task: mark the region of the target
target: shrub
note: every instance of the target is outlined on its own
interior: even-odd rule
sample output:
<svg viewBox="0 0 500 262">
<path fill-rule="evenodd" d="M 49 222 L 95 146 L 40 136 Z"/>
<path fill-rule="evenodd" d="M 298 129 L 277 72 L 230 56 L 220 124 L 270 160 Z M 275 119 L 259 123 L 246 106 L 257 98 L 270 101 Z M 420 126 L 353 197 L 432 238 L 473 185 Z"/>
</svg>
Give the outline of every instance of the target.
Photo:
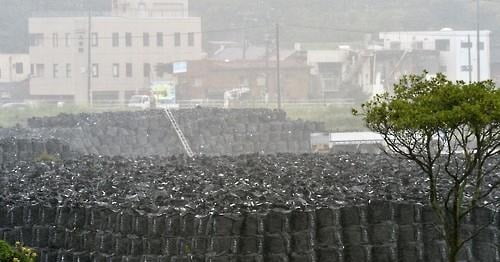
<svg viewBox="0 0 500 262">
<path fill-rule="evenodd" d="M 38 162 L 56 162 L 60 160 L 60 158 L 58 156 L 47 153 L 41 153 L 41 154 L 37 156 L 34 160 Z"/>
<path fill-rule="evenodd" d="M 10 246 L 7 242 L 0 240 L 0 262 L 33 262 L 37 261 L 37 255 L 36 251 L 28 247 L 24 247 L 20 242 L 16 242 L 15 247 Z"/>
</svg>

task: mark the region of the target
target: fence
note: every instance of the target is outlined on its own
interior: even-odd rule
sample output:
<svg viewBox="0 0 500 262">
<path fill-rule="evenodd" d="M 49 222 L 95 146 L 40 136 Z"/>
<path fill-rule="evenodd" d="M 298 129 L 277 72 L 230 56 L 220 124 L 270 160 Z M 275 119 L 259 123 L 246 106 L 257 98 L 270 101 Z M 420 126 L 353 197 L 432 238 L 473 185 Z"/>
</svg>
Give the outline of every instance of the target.
<svg viewBox="0 0 500 262">
<path fill-rule="evenodd" d="M 127 103 L 114 100 L 97 100 L 93 102 L 92 107 L 85 104 L 79 105 L 70 102 L 62 103 L 59 101 L 42 100 L 44 101 L 35 101 L 25 102 L 23 106 L 20 102 L 18 106 L 14 105 L 13 104 L 12 109 L 22 109 L 44 107 L 58 107 L 62 108 L 67 107 L 77 107 L 91 109 L 100 111 L 105 110 L 109 110 L 113 111 L 118 110 L 137 110 L 138 108 L 129 107 Z M 281 104 L 282 108 L 303 108 L 314 107 L 337 106 L 341 107 L 344 106 L 351 107 L 356 104 L 354 100 L 350 99 L 330 99 L 326 100 L 320 99 L 312 99 L 308 100 L 284 100 Z M 198 99 L 196 100 L 182 100 L 176 101 L 180 108 L 194 108 L 198 106 L 205 107 L 211 107 L 224 108 L 224 100 L 210 99 Z M 245 101 L 231 101 L 229 108 L 277 108 L 277 101 L 253 100 L 247 100 Z"/>
</svg>

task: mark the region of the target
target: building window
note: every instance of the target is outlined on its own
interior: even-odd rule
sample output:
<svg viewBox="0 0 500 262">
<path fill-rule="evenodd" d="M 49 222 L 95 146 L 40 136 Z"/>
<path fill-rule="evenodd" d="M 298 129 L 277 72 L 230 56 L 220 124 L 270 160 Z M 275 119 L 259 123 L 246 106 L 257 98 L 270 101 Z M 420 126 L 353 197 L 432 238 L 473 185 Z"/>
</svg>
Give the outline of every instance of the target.
<svg viewBox="0 0 500 262">
<path fill-rule="evenodd" d="M 147 63 L 145 63 L 143 69 L 144 73 L 144 77 L 148 77 L 149 79 L 151 72 L 151 64 Z"/>
<path fill-rule="evenodd" d="M 116 32 L 112 34 L 112 46 L 114 47 L 118 47 L 119 45 L 119 33 L 116 33 Z"/>
<path fill-rule="evenodd" d="M 421 41 L 415 41 L 413 45 L 413 48 L 417 50 L 422 50 L 423 48 L 423 42 Z"/>
<path fill-rule="evenodd" d="M 32 67 L 33 71 L 32 73 L 33 77 L 44 77 L 44 64 L 36 64 Z"/>
<path fill-rule="evenodd" d="M 71 64 L 66 64 L 66 78 L 71 78 L 72 76 L 72 71 Z"/>
<path fill-rule="evenodd" d="M 94 78 L 98 78 L 99 76 L 99 65 L 97 64 L 92 64 L 92 77 Z"/>
<path fill-rule="evenodd" d="M 70 47 L 71 43 L 71 35 L 70 33 L 66 33 L 65 36 L 65 47 Z"/>
<path fill-rule="evenodd" d="M 439 51 L 449 51 L 450 49 L 450 40 L 448 39 L 436 39 L 435 42 L 435 49 Z"/>
<path fill-rule="evenodd" d="M 133 74 L 132 69 L 132 64 L 130 63 L 126 63 L 126 77 L 132 77 Z"/>
<path fill-rule="evenodd" d="M 401 48 L 401 42 L 397 41 L 391 41 L 390 44 L 390 49 L 396 50 L 400 50 Z"/>
<path fill-rule="evenodd" d="M 150 45 L 150 37 L 149 33 L 145 32 L 144 34 L 143 32 L 143 46 L 146 47 Z"/>
<path fill-rule="evenodd" d="M 185 16 L 185 5 L 181 3 L 153 3 L 152 10 L 155 10 L 152 12 L 159 14 L 160 16 L 173 17 L 181 17 Z"/>
<path fill-rule="evenodd" d="M 44 44 L 44 34 L 40 33 L 36 33 L 34 34 L 30 34 L 30 46 L 43 46 Z"/>
<path fill-rule="evenodd" d="M 335 76 L 331 74 L 323 74 L 321 77 L 321 83 L 323 90 L 323 92 L 336 92 L 340 91 L 340 86 L 339 88 L 338 82 Z"/>
<path fill-rule="evenodd" d="M 472 71 L 472 66 L 466 65 L 462 65 L 461 67 L 461 71 L 464 72 L 468 72 Z"/>
<path fill-rule="evenodd" d="M 461 42 L 461 48 L 472 48 L 472 42 Z"/>
<path fill-rule="evenodd" d="M 118 78 L 119 76 L 120 71 L 119 68 L 119 64 L 116 64 L 116 63 L 112 65 L 112 73 L 114 78 Z"/>
<path fill-rule="evenodd" d="M 162 32 L 158 32 L 157 35 L 157 46 L 161 47 L 162 45 L 163 47 L 163 34 Z"/>
<path fill-rule="evenodd" d="M 195 43 L 194 34 L 195 33 L 192 32 L 188 33 L 188 45 L 190 46 L 194 46 Z"/>
<path fill-rule="evenodd" d="M 117 104 L 119 100 L 119 91 L 93 91 L 92 94 L 93 102 L 96 104 L 108 105 L 113 104 Z"/>
<path fill-rule="evenodd" d="M 174 45 L 177 47 L 181 45 L 181 34 L 178 32 L 177 31 L 174 35 Z"/>
<path fill-rule="evenodd" d="M 484 46 L 485 48 L 484 43 L 485 42 L 480 42 L 479 44 L 479 48 L 480 50 L 484 50 Z"/>
<path fill-rule="evenodd" d="M 24 70 L 23 63 L 17 63 L 16 62 L 15 67 L 16 74 L 23 74 Z"/>
<path fill-rule="evenodd" d="M 58 33 L 53 33 L 52 36 L 52 43 L 53 47 L 58 47 Z"/>
<path fill-rule="evenodd" d="M 125 34 L 125 45 L 128 47 L 132 46 L 132 34 L 128 32 L 128 33 Z"/>
<path fill-rule="evenodd" d="M 83 37 L 81 34 L 79 37 L 78 43 L 78 47 L 79 53 L 83 53 L 84 52 L 84 48 Z"/>
<path fill-rule="evenodd" d="M 98 33 L 94 32 L 93 34 L 92 32 L 92 39 L 91 37 L 92 41 L 91 42 L 93 47 L 97 47 L 98 45 Z"/>
<path fill-rule="evenodd" d="M 58 64 L 53 64 L 53 78 L 58 78 L 58 72 L 59 74 L 58 68 Z"/>
</svg>

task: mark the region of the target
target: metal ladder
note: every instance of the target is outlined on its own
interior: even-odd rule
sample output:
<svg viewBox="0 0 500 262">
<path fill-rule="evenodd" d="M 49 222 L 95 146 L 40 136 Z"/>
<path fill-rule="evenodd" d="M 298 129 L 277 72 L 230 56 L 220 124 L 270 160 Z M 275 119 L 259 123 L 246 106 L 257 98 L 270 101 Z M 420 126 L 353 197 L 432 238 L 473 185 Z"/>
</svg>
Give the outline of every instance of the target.
<svg viewBox="0 0 500 262">
<path fill-rule="evenodd" d="M 168 119 L 169 119 L 177 134 L 186 153 L 189 157 L 193 157 L 195 155 L 194 154 L 189 144 L 182 131 L 179 127 L 171 111 L 168 108 L 164 110 Z"/>
</svg>

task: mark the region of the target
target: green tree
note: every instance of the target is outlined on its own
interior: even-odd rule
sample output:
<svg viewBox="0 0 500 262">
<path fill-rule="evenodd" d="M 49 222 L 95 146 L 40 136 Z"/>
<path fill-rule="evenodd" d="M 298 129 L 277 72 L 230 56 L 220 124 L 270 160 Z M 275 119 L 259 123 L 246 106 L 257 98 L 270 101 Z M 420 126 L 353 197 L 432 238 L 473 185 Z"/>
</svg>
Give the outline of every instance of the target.
<svg viewBox="0 0 500 262">
<path fill-rule="evenodd" d="M 370 101 L 362 105 L 360 112 L 353 109 L 353 114 L 362 116 L 367 127 L 383 136 L 389 150 L 397 156 L 413 161 L 428 177 L 428 200 L 440 224 L 438 229 L 446 241 L 449 262 L 457 261 L 459 252 L 465 243 L 478 234 L 482 227 L 467 235 L 463 233 L 462 226 L 464 219 L 477 208 L 488 208 L 499 210 L 499 199 L 491 196 L 498 193 L 500 177 L 498 168 L 500 164 L 500 92 L 491 81 L 473 83 L 451 82 L 442 74 L 432 77 L 425 74 L 405 76 L 394 87 L 394 94 L 386 93 L 375 97 Z"/>
<path fill-rule="evenodd" d="M 10 246 L 6 241 L 0 240 L 0 262 L 37 262 L 37 255 L 36 251 L 30 248 L 23 246 L 20 242 L 16 242 L 14 247 Z"/>
</svg>

